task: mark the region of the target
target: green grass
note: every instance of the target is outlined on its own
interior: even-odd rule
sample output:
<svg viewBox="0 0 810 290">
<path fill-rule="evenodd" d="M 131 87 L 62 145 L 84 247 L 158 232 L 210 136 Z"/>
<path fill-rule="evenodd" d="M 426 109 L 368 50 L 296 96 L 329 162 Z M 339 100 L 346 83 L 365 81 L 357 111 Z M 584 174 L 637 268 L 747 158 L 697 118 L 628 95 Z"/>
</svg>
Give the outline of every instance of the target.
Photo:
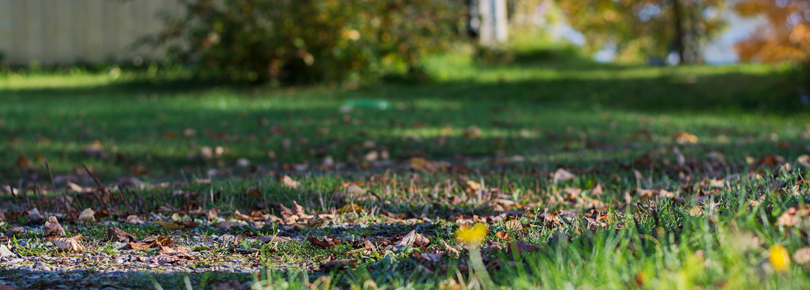
<svg viewBox="0 0 810 290">
<path fill-rule="evenodd" d="M 571 57 L 552 50 L 504 63 L 482 64 L 467 54 L 452 55 L 428 62 L 427 70 L 438 79 L 430 84 L 369 85 L 355 90 L 325 87 L 285 88 L 280 89 L 219 86 L 196 82 L 163 80 L 137 81 L 121 75 L 116 81 L 105 75 L 56 76 L 52 75 L 0 76 L 0 95 L 5 103 L 0 109 L 0 130 L 6 135 L 0 149 L 0 180 L 17 184 L 18 178 L 35 173 L 41 178 L 47 175 L 42 159 L 47 157 L 56 175 L 78 170 L 84 162 L 108 178 L 130 175 L 137 165 L 147 170 L 152 177 L 178 179 L 180 175 L 203 175 L 210 168 L 233 167 L 238 158 L 247 158 L 251 164 L 269 168 L 296 163 L 320 164 L 326 155 L 338 162 L 357 164 L 369 149 L 361 147 L 367 141 L 374 141 L 374 148 L 386 147 L 393 159 L 422 150 L 432 159 L 491 156 L 497 153 L 534 155 L 551 162 L 574 161 L 564 150 L 585 156 L 590 161 L 616 152 L 579 152 L 585 144 L 623 148 L 665 143 L 680 130 L 699 136 L 701 143 L 730 149 L 736 157 L 772 149 L 775 140 L 800 142 L 807 133 L 805 125 L 809 123 L 796 91 L 787 81 L 786 72 L 766 65 L 710 66 L 663 68 L 567 64 L 554 59 Z M 388 110 L 354 110 L 348 123 L 338 109 L 345 101 L 359 98 L 388 100 L 393 104 Z M 223 147 L 226 153 L 214 160 L 195 161 L 187 156 L 199 153 L 202 146 Z M 105 150 L 102 158 L 87 158 L 82 149 L 99 139 Z M 475 125 L 481 128 L 481 137 L 472 141 L 462 136 L 465 128 Z M 34 162 L 26 172 L 14 163 L 21 154 Z M 196 136 L 184 137 L 184 129 L 196 129 Z M 433 139 L 445 134 L 446 142 L 440 145 Z M 284 129 L 271 134 L 274 125 Z M 267 157 L 272 150 L 276 158 Z M 745 146 L 726 146 L 741 143 Z"/>
<path fill-rule="evenodd" d="M 508 229 L 503 221 L 490 222 L 487 240 L 505 243 L 494 235 L 501 230 L 538 249 L 515 255 L 484 253 L 487 272 L 495 284 L 512 289 L 676 289 L 743 288 L 802 289 L 808 282 L 808 264 L 793 263 L 785 272 L 775 272 L 768 258 L 771 245 L 784 245 L 790 254 L 808 246 L 807 225 L 779 226 L 778 219 L 788 208 L 804 206 L 807 198 L 806 166 L 796 159 L 807 152 L 810 123 L 789 69 L 764 65 L 664 67 L 622 66 L 591 63 L 565 47 L 539 50 L 470 51 L 431 59 L 424 68 L 435 78 L 427 83 L 394 82 L 350 88 L 324 86 L 271 88 L 217 84 L 159 77 L 151 79 L 125 72 L 117 76 L 84 74 L 68 76 L 46 74 L 0 76 L 0 131 L 6 135 L 0 146 L 0 185 L 37 184 L 46 191 L 45 198 L 4 196 L 3 205 L 12 211 L 36 205 L 43 211 L 56 208 L 43 158 L 47 158 L 55 176 L 75 175 L 85 187 L 94 183 L 82 175 L 82 164 L 90 165 L 105 184 L 137 173 L 135 167 L 149 171 L 137 177 L 149 182 L 176 181 L 167 187 L 134 189 L 113 195 L 110 220 L 120 220 L 127 212 L 144 216 L 165 205 L 179 209 L 193 200 L 202 208 L 245 213 L 267 203 L 300 204 L 310 213 L 333 214 L 346 203 L 359 203 L 371 212 L 338 215 L 323 227 L 290 230 L 278 225 L 245 226 L 224 230 L 203 225 L 193 230 L 169 230 L 153 224 L 118 226 L 139 238 L 164 235 L 194 246 L 193 237 L 227 234 L 249 236 L 276 234 L 298 237 L 390 237 L 416 230 L 437 245 L 444 241 L 455 246 L 456 214 L 486 216 L 499 213 L 464 187 L 471 180 L 506 199 L 528 207 L 506 208 L 526 213 L 518 218 L 525 230 Z M 366 255 L 351 254 L 349 244 L 322 250 L 304 241 L 277 245 L 248 244 L 200 249 L 206 259 L 194 262 L 205 267 L 240 257 L 267 266 L 270 273 L 240 274 L 213 272 L 188 274 L 190 284 L 210 290 L 218 281 L 255 281 L 271 289 L 330 288 L 372 289 L 369 279 L 380 289 L 445 287 L 452 281 L 466 286 L 478 276 L 469 269 L 467 252 L 458 259 L 445 256 L 439 263 L 425 263 L 412 253 L 437 249 L 398 249 Z M 154 272 L 119 282 L 130 287 L 185 288 L 184 274 Z M 82 234 L 90 240 L 90 253 L 115 253 L 104 239 L 107 230 L 100 224 L 65 225 L 69 235 Z M 340 113 L 341 104 L 354 99 L 385 99 L 392 104 L 386 110 L 364 109 Z M 408 161 L 412 155 L 449 163 L 434 172 L 412 169 Z M 323 272 L 318 266 L 329 257 L 355 260 L 355 268 Z M 381 197 L 345 195 L 342 190 L 344 183 L 359 181 Z M 583 215 L 591 209 L 610 217 L 604 227 L 590 228 Z M 89 194 L 76 194 L 72 206 L 78 209 L 103 207 Z M 430 221 L 389 222 L 379 210 L 407 214 Z M 647 199 L 634 192 L 643 189 L 664 189 L 679 197 Z M 26 256 L 65 255 L 48 247 L 19 247 Z M 363 158 L 371 151 L 388 153 L 392 162 L 378 165 Z M 555 182 L 550 175 L 559 167 L 576 173 L 575 180 Z M 204 146 L 225 148 L 223 155 L 204 159 L 195 157 Z M 679 144 L 673 140 L 680 131 L 696 135 L 698 143 Z M 98 139 L 104 152 L 90 157 L 83 149 Z M 302 185 L 289 189 L 276 177 L 289 174 Z M 326 156 L 345 165 L 339 169 L 319 168 Z M 559 210 L 570 213 L 548 224 L 543 217 Z M 762 157 L 776 155 L 785 159 L 778 164 L 764 164 Z M 19 237 L 40 245 L 38 232 Z M 482 133 L 473 139 L 464 132 L 473 125 Z M 208 177 L 211 169 L 219 170 L 212 181 L 194 182 Z M 580 198 L 568 198 L 568 191 L 581 188 Z M 680 166 L 674 148 L 683 153 L 686 163 Z M 241 157 L 250 161 L 251 167 L 236 166 Z M 591 193 L 598 184 L 605 190 L 603 196 Z M 19 222 L 0 223 L 2 232 Z M 296 171 L 294 165 L 308 163 L 307 170 Z M 725 180 L 724 186 L 712 186 L 710 180 Z M 181 214 L 181 220 L 207 218 Z M 183 136 L 186 129 L 196 130 L 195 136 Z M 24 154 L 32 163 L 17 164 Z M 272 207 L 259 210 L 278 215 Z M 235 218 L 226 214 L 214 221 Z M 154 248 L 139 254 L 155 255 Z"/>
</svg>

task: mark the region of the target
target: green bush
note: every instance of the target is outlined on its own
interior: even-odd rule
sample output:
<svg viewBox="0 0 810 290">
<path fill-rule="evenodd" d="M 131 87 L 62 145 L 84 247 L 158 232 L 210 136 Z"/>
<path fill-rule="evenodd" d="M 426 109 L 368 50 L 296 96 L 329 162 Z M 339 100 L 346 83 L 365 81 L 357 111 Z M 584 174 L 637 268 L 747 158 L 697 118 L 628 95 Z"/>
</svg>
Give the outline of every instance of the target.
<svg viewBox="0 0 810 290">
<path fill-rule="evenodd" d="M 288 83 L 306 83 L 328 81 L 359 81 L 379 78 L 388 75 L 405 74 L 418 70 L 420 59 L 427 54 L 447 48 L 451 42 L 459 38 L 463 30 L 464 10 L 454 2 L 437 0 L 200 0 L 184 2 L 185 16 L 176 18 L 168 18 L 165 30 L 147 41 L 155 44 L 168 45 L 169 57 L 191 65 L 198 77 L 237 80 L 278 81 Z"/>
</svg>

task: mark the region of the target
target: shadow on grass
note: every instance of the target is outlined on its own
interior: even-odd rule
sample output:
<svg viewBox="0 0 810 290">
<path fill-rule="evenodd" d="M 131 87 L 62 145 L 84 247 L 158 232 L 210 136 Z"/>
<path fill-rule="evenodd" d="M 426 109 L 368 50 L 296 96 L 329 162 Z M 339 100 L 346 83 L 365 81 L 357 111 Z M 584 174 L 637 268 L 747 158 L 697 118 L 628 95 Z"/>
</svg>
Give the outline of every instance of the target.
<svg viewBox="0 0 810 290">
<path fill-rule="evenodd" d="M 393 84 L 372 85 L 353 90 L 317 87 L 270 89 L 252 85 L 193 80 L 114 83 L 106 86 L 58 89 L 25 89 L 0 91 L 7 106 L 0 109 L 0 116 L 6 124 L 0 130 L 10 142 L 0 145 L 0 180 L 15 182 L 34 173 L 41 178 L 47 175 L 37 158 L 49 158 L 59 174 L 88 163 L 102 171 L 105 179 L 128 175 L 134 166 L 145 165 L 152 175 L 175 176 L 183 169 L 200 174 L 208 168 L 233 166 L 239 158 L 247 158 L 253 165 L 268 166 L 307 162 L 314 167 L 328 155 L 340 162 L 357 159 L 368 153 L 365 141 L 375 141 L 374 149 L 387 149 L 393 159 L 405 159 L 416 154 L 433 159 L 521 154 L 531 152 L 550 155 L 589 150 L 606 146 L 627 150 L 638 144 L 655 145 L 684 129 L 703 138 L 726 134 L 731 138 L 758 137 L 758 126 L 776 126 L 751 119 L 776 115 L 800 118 L 806 111 L 787 74 L 749 74 L 734 72 L 701 75 L 679 68 L 660 76 L 646 77 L 644 68 L 610 65 L 595 65 L 564 50 L 516 53 L 513 59 L 501 65 L 530 69 L 551 67 L 559 76 L 487 82 L 463 81 L 411 85 Z M 343 101 L 357 98 L 386 99 L 393 103 L 391 109 L 384 111 L 358 110 L 344 115 L 338 109 Z M 82 148 L 95 140 L 116 145 L 120 150 L 106 158 L 89 158 Z M 185 155 L 198 153 L 201 146 L 221 146 L 229 150 L 220 161 L 197 161 Z M 39 164 L 35 170 L 23 173 L 16 162 L 21 152 Z M 486 134 L 478 139 L 462 138 L 462 131 L 473 124 Z M 665 120 L 667 114 L 678 116 L 675 123 L 644 124 L 645 115 Z M 439 145 L 436 140 L 442 127 L 452 127 L 454 131 Z M 746 124 L 720 124 L 722 118 L 732 121 L 748 119 Z M 198 131 L 195 137 L 182 137 L 186 127 Z M 626 78 L 615 75 L 640 69 L 639 73 Z M 202 104 L 204 98 L 218 105 Z M 764 144 L 745 148 L 770 147 Z M 276 159 L 267 156 L 272 149 Z M 403 103 L 406 109 L 395 109 Z"/>
</svg>

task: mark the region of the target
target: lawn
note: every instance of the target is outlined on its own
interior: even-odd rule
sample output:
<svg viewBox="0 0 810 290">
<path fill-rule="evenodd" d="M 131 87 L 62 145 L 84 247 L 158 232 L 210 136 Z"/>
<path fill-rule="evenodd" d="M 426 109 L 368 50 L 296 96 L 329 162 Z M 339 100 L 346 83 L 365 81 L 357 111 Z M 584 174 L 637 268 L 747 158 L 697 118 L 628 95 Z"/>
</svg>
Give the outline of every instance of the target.
<svg viewBox="0 0 810 290">
<path fill-rule="evenodd" d="M 347 289 L 441 288 L 584 289 L 622 288 L 677 289 L 716 288 L 803 288 L 810 270 L 806 169 L 810 121 L 787 68 L 763 65 L 656 67 L 594 64 L 568 48 L 552 47 L 477 54 L 461 53 L 433 58 L 424 65 L 431 81 L 394 80 L 358 86 L 290 86 L 275 88 L 193 81 L 178 77 L 113 70 L 106 74 L 31 73 L 0 76 L 0 133 L 0 180 L 5 221 L 0 226 L 2 233 L 20 225 L 27 231 L 8 238 L 9 249 L 22 256 L 0 258 L 0 283 L 40 289 L 65 285 L 101 288 L 103 280 L 122 288 L 209 289 L 233 280 L 240 287 Z M 59 218 L 68 236 L 83 235 L 84 253 L 58 249 L 41 232 L 42 223 L 29 216 L 32 209 Z M 457 239 L 457 232 L 468 233 L 475 223 L 487 224 L 486 240 L 476 247 Z M 109 240 L 106 230 L 113 225 L 135 236 L 147 248 Z M 78 214 L 88 207 L 95 210 L 94 221 L 82 221 Z M 149 243 L 148 237 L 169 237 L 175 244 Z M 129 215 L 137 216 L 143 224 L 127 222 Z"/>
</svg>

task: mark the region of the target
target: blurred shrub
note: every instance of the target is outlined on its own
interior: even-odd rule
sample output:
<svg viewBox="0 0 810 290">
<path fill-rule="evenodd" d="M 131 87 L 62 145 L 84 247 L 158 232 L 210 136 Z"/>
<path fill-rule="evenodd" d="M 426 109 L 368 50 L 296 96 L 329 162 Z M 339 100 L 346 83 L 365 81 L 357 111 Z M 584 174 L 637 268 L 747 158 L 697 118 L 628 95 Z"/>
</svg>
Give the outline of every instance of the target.
<svg viewBox="0 0 810 290">
<path fill-rule="evenodd" d="M 177 18 L 167 18 L 167 26 L 160 34 L 145 40 L 150 43 L 169 46 L 168 52 L 170 57 L 191 65 L 197 77 L 237 80 L 279 81 L 289 83 L 306 83 L 326 81 L 361 81 L 393 74 L 418 74 L 420 59 L 427 54 L 447 48 L 451 42 L 461 36 L 464 8 L 449 1 L 423 0 L 198 0 L 184 2 L 185 16 Z"/>
</svg>

